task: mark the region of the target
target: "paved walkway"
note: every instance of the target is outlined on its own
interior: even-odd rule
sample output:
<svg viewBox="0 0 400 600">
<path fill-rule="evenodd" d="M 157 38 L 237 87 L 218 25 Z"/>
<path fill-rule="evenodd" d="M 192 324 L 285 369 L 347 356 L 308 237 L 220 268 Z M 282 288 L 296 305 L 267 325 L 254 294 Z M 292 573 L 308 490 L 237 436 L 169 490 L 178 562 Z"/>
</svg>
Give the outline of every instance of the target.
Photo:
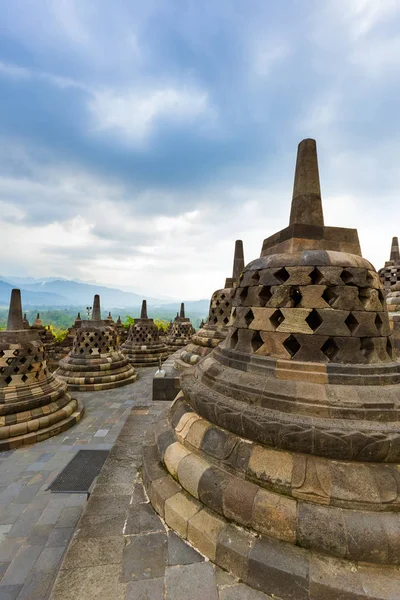
<svg viewBox="0 0 400 600">
<path fill-rule="evenodd" d="M 85 415 L 78 425 L 53 438 L 22 449 L 0 453 L 0 600 L 45 600 L 49 597 L 59 566 L 87 499 L 85 494 L 56 494 L 46 491 L 48 486 L 79 449 L 111 449 L 133 406 L 142 403 L 144 396 L 149 402 L 147 391 L 153 370 L 149 369 L 145 375 L 134 384 L 114 390 L 92 393 L 74 393 L 74 397 L 81 398 L 85 406 Z"/>
</svg>

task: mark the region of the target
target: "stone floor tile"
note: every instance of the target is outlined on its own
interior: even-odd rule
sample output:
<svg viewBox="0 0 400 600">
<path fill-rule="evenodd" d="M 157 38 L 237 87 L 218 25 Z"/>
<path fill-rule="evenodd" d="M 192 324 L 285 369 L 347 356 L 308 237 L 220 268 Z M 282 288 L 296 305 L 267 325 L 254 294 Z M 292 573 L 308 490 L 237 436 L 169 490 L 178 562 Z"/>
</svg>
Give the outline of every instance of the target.
<svg viewBox="0 0 400 600">
<path fill-rule="evenodd" d="M 0 562 L 12 561 L 20 549 L 25 538 L 22 537 L 14 539 L 7 536 L 7 539 L 0 543 Z"/>
<path fill-rule="evenodd" d="M 0 544 L 5 538 L 7 533 L 9 532 L 13 525 L 11 524 L 8 524 L 4 525 L 0 525 Z"/>
<path fill-rule="evenodd" d="M 20 549 L 7 570 L 2 580 L 2 584 L 7 585 L 23 584 L 29 573 L 36 562 L 42 550 L 42 546 L 22 546 Z"/>
<path fill-rule="evenodd" d="M 23 586 L 21 584 L 17 585 L 2 585 L 2 583 L 0 583 L 0 596 L 1 600 L 17 600 L 17 598 Z"/>
<path fill-rule="evenodd" d="M 208 562 L 203 562 L 189 565 L 177 566 L 172 566 L 167 568 L 165 581 L 166 591 L 165 600 L 195 600 L 218 600 L 218 595 L 215 577 L 212 565 Z"/>
<path fill-rule="evenodd" d="M 164 577 L 154 579 L 137 581 L 132 582 L 127 585 L 126 596 L 126 600 L 164 600 Z"/>
<path fill-rule="evenodd" d="M 80 568 L 60 571 L 51 595 L 51 600 L 90 600 L 125 600 L 126 584 L 120 582 L 119 578 L 120 572 L 120 565 L 103 565 L 101 566 Z"/>
<path fill-rule="evenodd" d="M 77 537 L 84 538 L 108 537 L 122 534 L 125 522 L 125 514 L 120 514 L 118 515 L 98 515 L 88 516 L 84 515 L 80 521 L 79 528 L 77 532 Z"/>
<path fill-rule="evenodd" d="M 122 495 L 124 496 L 104 497 L 94 497 L 91 501 L 87 506 L 85 511 L 85 515 L 103 515 L 124 514 L 129 505 L 130 499 L 130 495 Z"/>
<path fill-rule="evenodd" d="M 20 516 L 27 506 L 26 504 L 22 504 L 12 503 L 5 509 L 0 511 L 0 525 L 14 524 Z"/>
<path fill-rule="evenodd" d="M 190 564 L 204 561 L 204 557 L 172 531 L 168 531 L 168 566 Z"/>
<path fill-rule="evenodd" d="M 38 520 L 38 524 L 50 524 L 55 525 L 60 517 L 61 513 L 64 508 L 64 504 L 52 505 L 48 504 L 42 513 Z"/>
<path fill-rule="evenodd" d="M 58 567 L 60 563 L 66 547 L 45 547 L 42 551 L 34 566 L 35 571 L 45 571 L 54 570 Z"/>
<path fill-rule="evenodd" d="M 142 504 L 132 504 L 127 511 L 127 519 L 124 531 L 125 535 L 163 531 L 165 531 L 165 527 L 160 518 L 155 512 L 150 504 L 140 503 Z"/>
<path fill-rule="evenodd" d="M 29 503 L 36 495 L 39 491 L 41 484 L 33 484 L 31 485 L 25 485 L 25 486 L 16 497 L 15 500 L 16 503 L 25 504 Z"/>
<path fill-rule="evenodd" d="M 17 599 L 18 600 L 43 600 L 49 597 L 56 575 L 56 571 L 38 571 L 34 568 L 28 576 Z"/>
<path fill-rule="evenodd" d="M 69 528 L 53 528 L 50 534 L 46 544 L 47 547 L 66 547 L 74 532 L 74 528 L 73 527 Z"/>
<path fill-rule="evenodd" d="M 53 525 L 34 525 L 30 533 L 27 538 L 27 545 L 38 546 L 44 546 L 47 542 L 51 533 L 53 530 Z"/>
<path fill-rule="evenodd" d="M 167 534 L 165 533 L 155 533 L 126 537 L 126 544 L 123 554 L 123 565 L 121 577 L 121 581 L 127 582 L 137 580 L 158 578 L 164 576 L 167 560 Z"/>
<path fill-rule="evenodd" d="M 4 574 L 8 568 L 10 564 L 10 562 L 1 562 L 0 565 L 0 582 L 3 577 Z"/>
<path fill-rule="evenodd" d="M 35 509 L 31 510 L 28 507 L 21 515 L 14 524 L 8 533 L 8 537 L 15 538 L 28 536 L 42 514 L 42 509 Z"/>
<path fill-rule="evenodd" d="M 214 569 L 216 580 L 217 586 L 220 587 L 229 585 L 233 585 L 238 583 L 238 579 L 226 571 L 220 568 L 216 565 L 214 565 Z"/>
<path fill-rule="evenodd" d="M 67 555 L 63 563 L 63 569 L 72 569 L 82 567 L 86 567 L 95 566 L 103 564 L 121 564 L 123 556 L 123 552 L 125 545 L 125 539 L 121 534 L 120 536 L 110 537 L 84 539 L 74 538 L 69 546 Z"/>
<path fill-rule="evenodd" d="M 60 528 L 69 527 L 75 527 L 82 513 L 82 509 L 81 506 L 66 506 L 62 511 L 59 518 L 54 526 L 57 528 L 62 527 Z"/>
</svg>

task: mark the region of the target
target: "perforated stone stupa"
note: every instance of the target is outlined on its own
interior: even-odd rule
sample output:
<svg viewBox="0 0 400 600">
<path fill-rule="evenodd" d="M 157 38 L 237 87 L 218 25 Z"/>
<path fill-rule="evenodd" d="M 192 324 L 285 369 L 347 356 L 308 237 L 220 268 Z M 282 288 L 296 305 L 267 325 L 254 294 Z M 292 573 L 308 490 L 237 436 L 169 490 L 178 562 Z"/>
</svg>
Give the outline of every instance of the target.
<svg viewBox="0 0 400 600">
<path fill-rule="evenodd" d="M 384 290 L 386 294 L 390 293 L 393 286 L 400 282 L 400 260 L 399 243 L 397 237 L 393 237 L 391 247 L 390 260 L 385 262 L 385 266 L 378 271 Z"/>
<path fill-rule="evenodd" d="M 190 341 L 192 335 L 195 331 L 190 321 L 190 319 L 185 317 L 185 312 L 184 303 L 181 303 L 181 307 L 180 312 L 175 318 L 169 330 L 166 342 L 172 350 L 176 350 L 180 347 L 187 345 Z"/>
<path fill-rule="evenodd" d="M 83 412 L 83 405 L 71 397 L 67 390 L 67 385 L 53 376 L 47 367 L 46 350 L 36 331 L 24 329 L 22 314 L 20 289 L 12 290 L 7 326 L 7 330 L 0 332 L 0 450 L 8 450 L 43 440 L 60 433 L 79 421 Z"/>
<path fill-rule="evenodd" d="M 81 391 L 92 391 L 110 389 L 126 385 L 135 381 L 137 377 L 134 369 L 120 351 L 117 345 L 117 335 L 114 328 L 107 326 L 101 318 L 100 305 L 100 299 L 98 295 L 94 296 L 92 320 L 83 320 L 74 338 L 72 350 L 65 358 L 61 359 L 56 375 L 63 380 L 68 383 L 69 389 Z"/>
<path fill-rule="evenodd" d="M 245 267 L 234 297 L 229 333 L 225 341 L 195 367 L 182 373 L 182 390 L 164 419 L 158 422 L 153 441 L 150 436 L 144 448 L 144 480 L 152 504 L 170 526 L 212 560 L 253 587 L 282 600 L 386 600 L 400 597 L 400 473 L 400 363 L 395 362 L 382 286 L 378 274 L 367 260 L 362 258 L 356 230 L 324 226 L 315 141 L 308 138 L 299 144 L 289 227 L 264 240 L 261 257 Z"/>
<path fill-rule="evenodd" d="M 37 332 L 46 349 L 47 353 L 52 353 L 54 349 L 55 342 L 55 338 L 49 326 L 45 326 L 42 321 L 38 312 L 37 316 L 32 325 L 31 328 Z M 24 323 L 24 327 L 26 327 L 27 319 Z"/>
<path fill-rule="evenodd" d="M 159 363 L 160 356 L 163 361 L 170 353 L 168 346 L 159 337 L 159 331 L 153 320 L 147 316 L 147 302 L 143 299 L 140 319 L 135 319 L 134 324 L 130 327 L 127 340 L 121 347 L 121 351 L 133 366 L 149 366 Z"/>
<path fill-rule="evenodd" d="M 224 340 L 228 332 L 228 324 L 231 312 L 233 295 L 240 275 L 244 268 L 244 261 L 243 244 L 242 240 L 236 240 L 235 247 L 232 277 L 226 279 L 224 288 L 214 292 L 211 298 L 208 318 L 206 323 L 198 331 L 193 334 L 191 341 L 182 351 L 179 358 L 175 362 L 175 367 L 180 370 L 190 367 L 198 363 L 200 359 L 207 355 L 219 344 Z"/>
</svg>

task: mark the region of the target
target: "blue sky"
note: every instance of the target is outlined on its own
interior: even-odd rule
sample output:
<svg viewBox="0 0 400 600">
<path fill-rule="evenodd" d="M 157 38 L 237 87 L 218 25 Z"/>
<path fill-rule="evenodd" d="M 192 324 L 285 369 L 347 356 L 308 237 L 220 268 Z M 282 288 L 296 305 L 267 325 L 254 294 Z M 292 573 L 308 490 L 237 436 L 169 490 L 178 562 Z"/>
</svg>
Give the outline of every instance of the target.
<svg viewBox="0 0 400 600">
<path fill-rule="evenodd" d="M 246 262 L 258 257 L 263 239 L 288 223 L 297 142 L 306 137 L 317 138 L 326 225 L 358 227 L 363 254 L 379 268 L 389 256 L 391 236 L 400 234 L 399 202 L 400 158 L 399 114 L 400 4 L 397 0 L 219 0 L 190 1 L 83 0 L 0 0 L 0 245 L 3 275 L 61 276 L 96 281 L 154 295 L 188 298 L 207 297 L 222 285 L 231 268 L 234 239 L 244 239 Z"/>
</svg>

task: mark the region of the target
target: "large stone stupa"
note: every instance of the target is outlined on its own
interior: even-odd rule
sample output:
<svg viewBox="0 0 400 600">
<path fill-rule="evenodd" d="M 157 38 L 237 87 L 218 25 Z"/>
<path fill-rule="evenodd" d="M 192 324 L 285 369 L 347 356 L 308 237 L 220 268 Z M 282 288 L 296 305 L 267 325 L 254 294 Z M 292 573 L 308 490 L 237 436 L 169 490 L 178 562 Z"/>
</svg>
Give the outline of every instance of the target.
<svg viewBox="0 0 400 600">
<path fill-rule="evenodd" d="M 97 391 L 115 388 L 132 383 L 136 380 L 137 376 L 134 369 L 120 351 L 117 345 L 117 335 L 114 328 L 107 326 L 101 318 L 100 303 L 99 295 L 94 296 L 92 319 L 87 321 L 83 320 L 75 336 L 72 349 L 66 357 L 60 360 L 59 367 L 56 373 L 58 377 L 68 383 L 69 389 L 79 391 Z"/>
<path fill-rule="evenodd" d="M 177 350 L 181 347 L 187 345 L 190 341 L 192 335 L 195 331 L 189 318 L 185 317 L 185 312 L 184 303 L 181 303 L 180 313 L 177 314 L 169 330 L 166 342 L 172 351 Z"/>
<path fill-rule="evenodd" d="M 164 419 L 158 422 L 153 443 L 150 437 L 144 448 L 144 479 L 150 500 L 167 524 L 218 565 L 226 569 L 251 586 L 282 600 L 384 600 L 400 598 L 400 363 L 395 362 L 382 286 L 376 270 L 361 254 L 357 230 L 324 226 L 315 141 L 308 138 L 299 144 L 290 225 L 264 241 L 261 257 L 246 266 L 235 294 L 229 332 L 224 342 L 194 368 L 182 373 L 181 391 Z"/>
<path fill-rule="evenodd" d="M 158 363 L 161 356 L 162 362 L 170 353 L 169 348 L 159 337 L 159 331 L 153 320 L 147 316 L 147 302 L 143 299 L 140 319 L 135 319 L 134 324 L 130 326 L 128 337 L 125 343 L 122 344 L 121 351 L 133 366 L 150 366 Z"/>
<path fill-rule="evenodd" d="M 228 332 L 228 326 L 232 305 L 232 301 L 235 289 L 237 285 L 239 277 L 244 268 L 244 261 L 243 244 L 242 240 L 236 240 L 235 246 L 232 277 L 226 279 L 224 288 L 214 292 L 211 298 L 208 318 L 206 323 L 198 331 L 193 334 L 191 341 L 182 351 L 179 357 L 175 362 L 175 366 L 179 371 L 192 366 L 198 363 L 200 359 L 207 355 L 219 344 L 224 340 Z"/>
<path fill-rule="evenodd" d="M 0 332 L 0 450 L 8 450 L 47 439 L 64 431 L 79 421 L 83 413 L 83 407 L 80 402 L 72 398 L 68 392 L 66 383 L 55 378 L 48 369 L 46 351 L 37 331 L 24 329 L 22 314 L 20 289 L 12 290 L 7 326 L 7 330 Z"/>
</svg>

